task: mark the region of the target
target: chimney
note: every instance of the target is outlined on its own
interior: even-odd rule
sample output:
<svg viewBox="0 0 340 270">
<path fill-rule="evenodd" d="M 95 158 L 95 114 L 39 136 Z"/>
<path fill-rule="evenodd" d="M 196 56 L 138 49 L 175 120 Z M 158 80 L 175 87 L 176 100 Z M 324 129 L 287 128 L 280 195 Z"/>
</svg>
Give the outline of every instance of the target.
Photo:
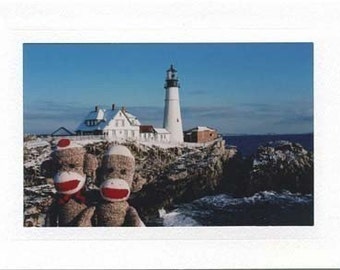
<svg viewBox="0 0 340 270">
<path fill-rule="evenodd" d="M 95 106 L 95 112 L 98 112 L 98 106 Z"/>
<path fill-rule="evenodd" d="M 112 104 L 112 110 L 116 109 L 115 108 L 115 104 Z"/>
</svg>

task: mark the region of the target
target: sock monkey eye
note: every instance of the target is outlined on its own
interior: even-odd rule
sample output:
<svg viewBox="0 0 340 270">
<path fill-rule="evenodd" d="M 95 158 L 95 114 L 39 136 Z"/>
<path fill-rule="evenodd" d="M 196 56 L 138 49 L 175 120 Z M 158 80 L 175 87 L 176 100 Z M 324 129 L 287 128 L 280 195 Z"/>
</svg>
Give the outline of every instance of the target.
<svg viewBox="0 0 340 270">
<path fill-rule="evenodd" d="M 72 169 L 76 168 L 75 167 L 75 164 L 71 164 L 68 166 Z"/>
<path fill-rule="evenodd" d="M 110 173 L 114 172 L 114 168 L 109 168 L 107 169 L 108 173 Z"/>
<path fill-rule="evenodd" d="M 123 176 L 124 175 L 126 174 L 126 169 L 121 169 L 120 172 Z"/>
</svg>

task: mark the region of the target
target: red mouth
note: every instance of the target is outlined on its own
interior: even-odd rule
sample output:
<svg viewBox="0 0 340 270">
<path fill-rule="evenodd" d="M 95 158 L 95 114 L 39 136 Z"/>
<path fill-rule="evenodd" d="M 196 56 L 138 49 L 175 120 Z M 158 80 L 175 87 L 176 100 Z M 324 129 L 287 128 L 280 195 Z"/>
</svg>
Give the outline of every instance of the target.
<svg viewBox="0 0 340 270">
<path fill-rule="evenodd" d="M 129 190 L 125 189 L 118 189 L 106 188 L 102 188 L 102 192 L 103 196 L 108 198 L 115 199 L 121 199 L 127 197 L 129 193 Z"/>
<path fill-rule="evenodd" d="M 65 182 L 59 183 L 55 183 L 56 190 L 59 192 L 64 192 L 75 189 L 76 187 L 77 189 L 77 187 L 80 182 L 81 181 L 74 179 L 76 180 L 72 180 Z"/>
</svg>

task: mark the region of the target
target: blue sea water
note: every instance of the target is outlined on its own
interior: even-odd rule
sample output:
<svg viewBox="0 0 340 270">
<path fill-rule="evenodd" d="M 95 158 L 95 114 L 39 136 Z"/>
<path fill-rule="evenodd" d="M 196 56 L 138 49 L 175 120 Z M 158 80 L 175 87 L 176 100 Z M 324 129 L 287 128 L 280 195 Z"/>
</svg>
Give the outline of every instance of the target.
<svg viewBox="0 0 340 270">
<path fill-rule="evenodd" d="M 311 194 L 304 195 L 291 193 L 288 191 L 279 192 L 269 191 L 263 191 L 248 197 L 235 197 L 230 194 L 222 194 L 204 197 L 189 203 L 179 204 L 174 210 L 167 212 L 161 211 L 162 226 L 256 226 L 309 226 L 313 225 L 313 199 Z"/>
<path fill-rule="evenodd" d="M 298 134 L 276 135 L 235 135 L 229 136 L 231 135 L 222 136 L 225 140 L 227 145 L 236 146 L 239 152 L 244 156 L 248 156 L 253 154 L 259 146 L 267 143 L 271 141 L 286 140 L 292 142 L 301 144 L 306 150 L 313 152 L 313 133 L 309 133 L 307 134 Z"/>
</svg>

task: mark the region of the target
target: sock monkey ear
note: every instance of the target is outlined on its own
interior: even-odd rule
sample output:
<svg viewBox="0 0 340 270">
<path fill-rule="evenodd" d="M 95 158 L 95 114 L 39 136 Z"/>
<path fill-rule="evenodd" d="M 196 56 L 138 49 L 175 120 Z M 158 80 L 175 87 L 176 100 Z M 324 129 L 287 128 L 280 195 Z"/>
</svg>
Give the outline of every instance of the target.
<svg viewBox="0 0 340 270">
<path fill-rule="evenodd" d="M 140 191 L 145 183 L 146 183 L 146 179 L 141 176 L 137 173 L 135 173 L 134 176 L 133 181 L 131 187 L 131 192 L 134 193 Z"/>
<path fill-rule="evenodd" d="M 96 175 L 96 171 L 98 168 L 99 167 L 97 158 L 93 154 L 87 153 L 86 152 L 84 159 L 84 173 L 89 176 L 93 177 L 94 179 L 91 180 L 95 180 Z"/>
</svg>

